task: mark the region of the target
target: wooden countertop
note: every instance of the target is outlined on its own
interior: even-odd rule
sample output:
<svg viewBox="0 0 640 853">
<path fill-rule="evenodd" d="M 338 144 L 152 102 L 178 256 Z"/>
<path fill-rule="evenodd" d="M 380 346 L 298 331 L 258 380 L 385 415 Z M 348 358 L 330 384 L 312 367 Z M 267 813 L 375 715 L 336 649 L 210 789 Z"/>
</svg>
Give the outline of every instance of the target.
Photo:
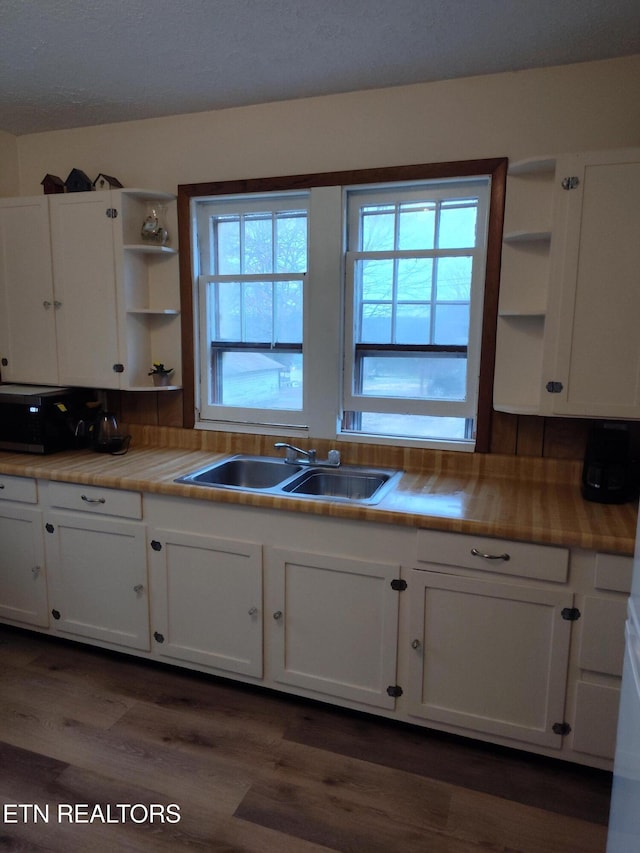
<svg viewBox="0 0 640 853">
<path fill-rule="evenodd" d="M 510 458 L 477 460 L 477 454 L 454 454 L 474 458 L 450 465 L 442 464 L 442 454 L 433 457 L 439 461 L 432 469 L 408 470 L 396 488 L 378 504 L 371 506 L 234 491 L 174 483 L 175 478 L 204 466 L 227 454 L 208 450 L 150 445 L 132 446 L 124 457 L 79 450 L 45 456 L 0 452 L 0 474 L 22 476 L 260 507 L 349 519 L 458 532 L 597 550 L 626 555 L 633 555 L 638 510 L 637 502 L 618 505 L 605 505 L 585 501 L 580 494 L 578 465 L 514 466 Z"/>
</svg>

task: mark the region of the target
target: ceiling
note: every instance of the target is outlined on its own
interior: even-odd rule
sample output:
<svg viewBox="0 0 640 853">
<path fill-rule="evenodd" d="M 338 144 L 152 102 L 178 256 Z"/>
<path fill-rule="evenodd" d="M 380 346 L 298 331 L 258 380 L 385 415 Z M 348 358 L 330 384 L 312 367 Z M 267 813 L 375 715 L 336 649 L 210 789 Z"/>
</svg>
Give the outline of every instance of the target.
<svg viewBox="0 0 640 853">
<path fill-rule="evenodd" d="M 640 0 L 44 0 L 0 0 L 0 130 L 20 134 L 210 110 L 299 98 L 640 54 Z"/>
</svg>

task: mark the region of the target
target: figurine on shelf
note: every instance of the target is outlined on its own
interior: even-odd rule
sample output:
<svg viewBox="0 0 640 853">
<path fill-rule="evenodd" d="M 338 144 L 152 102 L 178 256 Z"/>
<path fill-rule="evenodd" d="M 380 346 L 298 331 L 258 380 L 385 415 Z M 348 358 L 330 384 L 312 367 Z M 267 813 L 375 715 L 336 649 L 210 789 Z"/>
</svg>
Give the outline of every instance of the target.
<svg viewBox="0 0 640 853">
<path fill-rule="evenodd" d="M 167 229 L 161 223 L 162 206 L 151 205 L 149 208 L 141 229 L 141 236 L 144 241 L 160 245 L 165 245 L 169 237 Z"/>
<path fill-rule="evenodd" d="M 154 384 L 158 386 L 165 386 L 170 384 L 170 377 L 174 370 L 173 368 L 165 368 L 164 364 L 160 362 L 154 362 L 152 368 L 147 375 L 152 376 Z"/>
</svg>

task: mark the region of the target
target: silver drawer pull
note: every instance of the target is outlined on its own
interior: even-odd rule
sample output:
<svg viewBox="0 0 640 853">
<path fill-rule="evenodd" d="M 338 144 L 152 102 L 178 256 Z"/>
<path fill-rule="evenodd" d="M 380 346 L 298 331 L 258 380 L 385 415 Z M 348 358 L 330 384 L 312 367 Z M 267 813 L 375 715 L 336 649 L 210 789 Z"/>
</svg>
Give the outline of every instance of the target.
<svg viewBox="0 0 640 853">
<path fill-rule="evenodd" d="M 1 490 L 5 489 L 5 485 L 0 483 L 0 490 Z"/>
<path fill-rule="evenodd" d="M 506 561 L 510 560 L 510 555 L 506 553 L 496 555 L 492 554 L 483 553 L 476 548 L 472 548 L 470 553 L 474 556 L 476 556 L 486 560 L 499 560 Z"/>
<path fill-rule="evenodd" d="M 91 504 L 105 504 L 107 499 L 103 498 L 90 498 L 83 494 L 81 497 L 82 501 Z"/>
</svg>

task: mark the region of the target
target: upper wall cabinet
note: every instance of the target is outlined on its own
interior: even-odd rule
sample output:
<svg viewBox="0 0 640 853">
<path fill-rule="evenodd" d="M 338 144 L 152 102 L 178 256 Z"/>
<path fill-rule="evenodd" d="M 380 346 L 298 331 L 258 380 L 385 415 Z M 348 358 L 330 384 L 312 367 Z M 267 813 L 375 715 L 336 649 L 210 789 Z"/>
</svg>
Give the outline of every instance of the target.
<svg viewBox="0 0 640 853">
<path fill-rule="evenodd" d="M 0 354 L 3 380 L 104 388 L 153 389 L 148 373 L 155 360 L 173 368 L 177 383 L 180 375 L 180 345 L 176 251 L 168 246 L 142 241 L 141 228 L 151 204 L 170 207 L 175 197 L 166 194 L 130 189 L 66 194 L 30 199 L 0 200 L 0 293 L 3 300 L 3 321 L 0 327 Z"/>
<path fill-rule="evenodd" d="M 533 160 L 510 166 L 503 251 L 494 397 L 496 410 L 552 415 L 615 418 L 640 418 L 640 338 L 637 333 L 637 319 L 640 315 L 640 289 L 637 285 L 640 266 L 640 210 L 637 201 L 640 190 L 640 148 Z"/>
<path fill-rule="evenodd" d="M 0 351 L 2 380 L 31 383 L 58 384 L 57 352 L 54 314 L 55 310 L 52 272 L 48 197 L 0 199 Z"/>
</svg>

